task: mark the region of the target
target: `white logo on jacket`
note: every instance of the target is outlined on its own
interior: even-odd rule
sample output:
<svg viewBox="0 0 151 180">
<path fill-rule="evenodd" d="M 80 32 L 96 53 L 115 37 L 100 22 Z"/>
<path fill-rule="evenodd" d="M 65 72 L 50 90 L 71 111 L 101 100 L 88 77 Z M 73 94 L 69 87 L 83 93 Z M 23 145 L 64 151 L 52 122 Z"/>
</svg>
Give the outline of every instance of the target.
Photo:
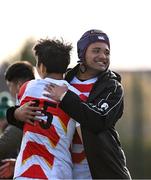
<svg viewBox="0 0 151 180">
<path fill-rule="evenodd" d="M 101 111 L 105 111 L 109 106 L 106 102 L 102 104 L 100 108 Z"/>
</svg>

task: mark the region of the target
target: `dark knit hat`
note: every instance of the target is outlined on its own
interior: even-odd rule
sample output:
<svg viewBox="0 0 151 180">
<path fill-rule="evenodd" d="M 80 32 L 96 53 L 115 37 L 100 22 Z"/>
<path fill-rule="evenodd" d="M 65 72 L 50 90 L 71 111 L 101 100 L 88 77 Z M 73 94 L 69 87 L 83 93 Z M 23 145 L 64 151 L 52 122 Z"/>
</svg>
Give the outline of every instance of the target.
<svg viewBox="0 0 151 180">
<path fill-rule="evenodd" d="M 108 46 L 110 49 L 110 44 L 108 36 L 102 31 L 100 30 L 93 29 L 85 32 L 77 43 L 77 48 L 78 56 L 80 60 L 83 60 L 85 55 L 86 50 L 91 43 L 97 42 L 102 41 L 100 42 L 105 42 Z"/>
</svg>

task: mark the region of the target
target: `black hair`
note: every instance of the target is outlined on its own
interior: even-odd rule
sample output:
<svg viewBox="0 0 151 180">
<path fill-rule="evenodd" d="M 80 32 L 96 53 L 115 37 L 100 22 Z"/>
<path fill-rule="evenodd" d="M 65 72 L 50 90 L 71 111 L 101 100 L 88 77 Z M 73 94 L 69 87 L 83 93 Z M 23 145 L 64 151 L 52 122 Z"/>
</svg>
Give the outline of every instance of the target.
<svg viewBox="0 0 151 180">
<path fill-rule="evenodd" d="M 48 39 L 40 39 L 36 45 L 35 45 L 33 49 L 36 57 L 37 57 L 37 64 L 39 67 L 42 62 L 43 64 L 46 68 L 47 73 L 65 73 L 68 66 L 70 62 L 70 52 L 72 48 L 71 44 L 64 43 L 62 38 L 62 41 L 53 39 L 52 40 Z"/>
<path fill-rule="evenodd" d="M 27 61 L 18 61 L 12 64 L 6 69 L 5 74 L 5 80 L 12 82 L 16 82 L 20 80 L 22 81 L 26 81 L 30 80 L 35 79 L 34 73 L 34 69 L 32 65 Z"/>
</svg>

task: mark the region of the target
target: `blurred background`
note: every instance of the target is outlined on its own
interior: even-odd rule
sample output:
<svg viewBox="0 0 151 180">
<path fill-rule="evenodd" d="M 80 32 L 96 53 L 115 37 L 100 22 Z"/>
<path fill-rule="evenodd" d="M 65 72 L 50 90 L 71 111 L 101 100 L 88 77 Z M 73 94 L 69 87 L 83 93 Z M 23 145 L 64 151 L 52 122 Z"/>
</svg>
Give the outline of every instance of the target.
<svg viewBox="0 0 151 180">
<path fill-rule="evenodd" d="M 120 135 L 121 142 L 127 158 L 127 163 L 133 179 L 151 179 L 151 173 L 150 169 L 151 165 L 151 97 L 151 52 L 150 47 L 151 37 L 151 33 L 150 19 L 151 15 L 150 6 L 150 0 L 81 0 L 72 1 L 70 0 L 37 0 L 6 0 L 0 2 L 0 22 L 1 26 L 0 33 L 0 113 L 0 123 L 4 122 L 6 108 L 11 106 L 14 102 L 9 93 L 4 78 L 4 73 L 9 64 L 19 60 L 28 60 L 35 66 L 35 60 L 33 56 L 32 49 L 33 46 L 38 39 L 47 37 L 52 38 L 63 38 L 64 40 L 73 44 L 73 50 L 71 56 L 71 62 L 70 67 L 74 66 L 78 60 L 76 50 L 76 43 L 77 41 L 85 31 L 93 28 L 105 31 L 109 36 L 111 43 L 111 62 L 110 69 L 119 73 L 122 77 L 122 83 L 124 87 L 125 95 L 125 108 L 123 116 L 118 122 L 116 127 Z"/>
</svg>

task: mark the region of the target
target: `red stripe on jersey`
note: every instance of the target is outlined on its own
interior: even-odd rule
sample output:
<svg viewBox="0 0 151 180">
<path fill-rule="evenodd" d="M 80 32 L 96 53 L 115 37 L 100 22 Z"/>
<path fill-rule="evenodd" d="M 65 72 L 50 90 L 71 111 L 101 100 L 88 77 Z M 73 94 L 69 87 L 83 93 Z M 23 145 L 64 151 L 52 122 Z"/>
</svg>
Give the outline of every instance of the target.
<svg viewBox="0 0 151 180">
<path fill-rule="evenodd" d="M 27 159 L 34 155 L 37 155 L 43 158 L 50 167 L 51 169 L 54 161 L 54 156 L 48 151 L 44 145 L 39 144 L 35 142 L 27 142 L 26 146 L 23 152 L 22 161 L 23 165 L 25 163 Z M 34 172 L 36 172 L 35 169 Z"/>
<path fill-rule="evenodd" d="M 47 137 L 50 141 L 52 146 L 55 147 L 56 147 L 57 143 L 59 142 L 60 138 L 55 129 L 52 123 L 52 125 L 51 125 L 49 129 L 43 129 L 39 124 L 39 122 L 35 121 L 35 126 L 31 125 L 27 123 L 24 125 L 24 133 L 28 131 L 35 133 L 40 134 Z"/>
<path fill-rule="evenodd" d="M 85 101 L 89 98 L 83 94 L 80 94 L 79 96 L 81 100 Z"/>
<path fill-rule="evenodd" d="M 27 84 L 31 81 L 28 81 L 24 83 L 20 88 L 18 95 L 18 100 L 19 98 L 20 100 L 23 95 L 25 91 Z"/>
<path fill-rule="evenodd" d="M 80 151 L 82 152 L 71 152 L 72 158 L 73 163 L 80 163 L 84 160 L 86 156 L 85 155 L 84 150 Z M 76 129 L 73 139 L 72 143 L 73 141 L 74 146 L 76 146 L 76 144 L 82 145 L 82 143 L 78 133 Z"/>
<path fill-rule="evenodd" d="M 67 132 L 67 126 L 70 119 L 70 118 L 63 110 L 58 107 L 58 117 L 61 119 L 59 119 L 62 126 L 65 132 Z"/>
<path fill-rule="evenodd" d="M 86 156 L 85 157 L 84 149 L 83 151 L 79 153 L 75 152 L 77 153 L 72 152 L 72 159 L 73 163 L 80 163 L 84 160 Z"/>
<path fill-rule="evenodd" d="M 73 144 L 82 144 L 81 140 L 77 131 L 76 129 L 73 137 L 73 142 L 72 140 Z"/>
<path fill-rule="evenodd" d="M 21 176 L 22 177 L 27 177 L 31 178 L 32 176 L 32 178 L 43 179 L 48 179 L 44 173 L 42 169 L 39 165 L 33 165 L 25 171 Z"/>
<path fill-rule="evenodd" d="M 75 83 L 71 84 L 73 86 L 81 92 L 90 92 L 94 84 L 95 83 L 87 84 L 73 84 Z"/>
<path fill-rule="evenodd" d="M 76 130 L 72 143 L 73 141 L 73 143 L 71 151 L 73 163 L 79 164 L 80 163 L 86 159 L 85 153 L 84 152 L 84 148 L 80 138 Z M 84 84 L 84 82 L 81 82 L 75 78 L 73 81 L 73 84 L 71 81 L 71 85 L 78 89 L 81 92 L 79 96 L 81 100 L 86 101 L 88 97 L 87 97 L 92 89 L 93 86 L 95 82 L 93 82 L 97 80 L 93 79 L 90 81 L 86 83 L 88 84 Z"/>
</svg>

